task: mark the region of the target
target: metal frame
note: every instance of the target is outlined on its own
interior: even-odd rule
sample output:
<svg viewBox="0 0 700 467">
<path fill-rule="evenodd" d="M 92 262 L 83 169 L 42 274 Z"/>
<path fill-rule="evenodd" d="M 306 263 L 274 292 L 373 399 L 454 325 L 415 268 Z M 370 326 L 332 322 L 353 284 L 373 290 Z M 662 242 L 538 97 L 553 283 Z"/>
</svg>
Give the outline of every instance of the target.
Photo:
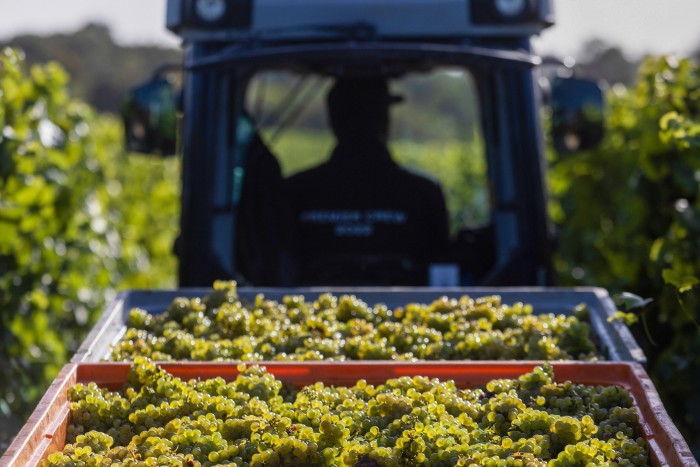
<svg viewBox="0 0 700 467">
<path fill-rule="evenodd" d="M 235 144 L 233 132 L 235 116 L 222 111 L 228 109 L 241 110 L 241 92 L 249 76 L 257 69 L 296 68 L 331 74 L 359 65 L 368 66 L 372 72 L 393 76 L 412 69 L 425 69 L 440 65 L 453 65 L 472 69 L 477 80 L 483 109 L 491 109 L 482 117 L 490 175 L 502 172 L 492 178 L 497 185 L 494 195 L 494 219 L 498 247 L 513 247 L 478 285 L 551 285 L 550 245 L 551 235 L 546 211 L 541 133 L 535 102 L 535 87 L 531 69 L 539 63 L 539 58 L 517 49 L 528 42 L 513 41 L 498 49 L 468 44 L 411 42 L 339 41 L 318 43 L 273 44 L 243 43 L 227 46 L 219 44 L 190 44 L 185 61 L 186 72 L 185 103 L 182 211 L 180 255 L 180 286 L 208 286 L 214 279 L 235 278 L 235 259 L 218 257 L 227 249 L 217 246 L 221 239 L 214 239 L 214 218 L 229 217 L 234 223 L 236 207 L 231 203 L 222 203 L 214 182 L 223 173 L 230 176 Z M 228 90 L 232 102 L 221 104 L 220 80 L 228 80 L 232 85 Z M 509 197 L 502 187 L 514 188 Z M 219 138 L 223 132 L 229 139 Z"/>
</svg>

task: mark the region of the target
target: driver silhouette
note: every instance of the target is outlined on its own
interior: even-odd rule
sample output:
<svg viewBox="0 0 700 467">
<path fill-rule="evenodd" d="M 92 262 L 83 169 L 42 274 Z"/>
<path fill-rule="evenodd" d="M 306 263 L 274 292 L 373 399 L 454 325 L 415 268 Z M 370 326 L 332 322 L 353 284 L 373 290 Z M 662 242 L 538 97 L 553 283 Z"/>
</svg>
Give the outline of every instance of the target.
<svg viewBox="0 0 700 467">
<path fill-rule="evenodd" d="M 333 285 L 414 285 L 427 284 L 428 264 L 446 251 L 448 246 L 448 220 L 444 197 L 440 186 L 436 181 L 400 166 L 394 161 L 387 147 L 390 105 L 401 99 L 390 94 L 386 80 L 378 78 L 338 78 L 328 94 L 326 103 L 329 121 L 337 142 L 329 160 L 321 165 L 295 175 L 285 180 L 285 195 L 290 211 L 292 255 L 295 259 L 298 285 L 326 284 Z"/>
</svg>

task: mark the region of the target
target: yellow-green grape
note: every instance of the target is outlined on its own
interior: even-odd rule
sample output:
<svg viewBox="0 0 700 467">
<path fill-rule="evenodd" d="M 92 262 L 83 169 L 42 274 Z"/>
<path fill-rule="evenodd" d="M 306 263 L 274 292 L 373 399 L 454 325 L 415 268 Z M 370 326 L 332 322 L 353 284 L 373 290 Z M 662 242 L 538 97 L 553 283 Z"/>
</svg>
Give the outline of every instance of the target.
<svg viewBox="0 0 700 467">
<path fill-rule="evenodd" d="M 116 393 L 91 384 L 78 384 L 70 388 L 71 414 L 66 447 L 42 460 L 42 466 L 160 465 L 167 466 L 215 465 L 362 466 L 519 466 L 616 465 L 645 466 L 650 464 L 645 440 L 639 437 L 639 418 L 630 396 L 623 388 L 587 386 L 568 382 L 556 383 L 551 365 L 545 364 L 516 379 L 495 379 L 480 388 L 457 388 L 454 382 L 419 376 L 394 378 L 376 386 L 359 379 L 353 386 L 329 386 L 319 381 L 297 390 L 283 384 L 262 367 L 239 365 L 239 376 L 229 383 L 220 378 L 184 381 L 168 373 L 149 361 L 139 357 L 131 368 L 125 386 Z M 434 305 L 445 314 L 445 303 Z"/>
<path fill-rule="evenodd" d="M 176 298 L 162 314 L 152 314 L 140 309 L 131 310 L 127 320 L 128 331 L 114 347 L 108 358 L 115 361 L 133 361 L 138 355 L 155 360 L 236 361 L 287 360 L 294 361 L 323 360 L 458 360 L 511 359 L 550 360 L 569 359 L 592 360 L 600 358 L 592 341 L 587 315 L 580 306 L 569 315 L 533 314 L 532 306 L 521 303 L 503 304 L 499 296 L 451 299 L 443 296 L 429 304 L 410 303 L 392 310 L 381 304 L 372 306 L 352 295 L 321 294 L 313 302 L 300 295 L 287 295 L 279 302 L 257 295 L 251 303 L 244 303 L 238 296 L 235 282 L 217 281 L 209 295 L 199 298 Z"/>
</svg>

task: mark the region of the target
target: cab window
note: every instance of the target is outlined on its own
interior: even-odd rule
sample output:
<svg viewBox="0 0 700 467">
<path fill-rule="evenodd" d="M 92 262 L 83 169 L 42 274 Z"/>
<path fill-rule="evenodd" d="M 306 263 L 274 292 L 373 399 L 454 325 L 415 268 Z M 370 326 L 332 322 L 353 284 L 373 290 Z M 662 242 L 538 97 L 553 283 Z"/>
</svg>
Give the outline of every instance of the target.
<svg viewBox="0 0 700 467">
<path fill-rule="evenodd" d="M 446 199 L 452 236 L 456 237 L 460 231 L 484 228 L 490 221 L 491 209 L 484 140 L 480 122 L 480 111 L 475 82 L 469 71 L 455 68 L 439 68 L 428 72 L 412 73 L 389 79 L 391 93 L 402 96 L 402 102 L 391 106 L 390 117 L 389 149 L 395 161 L 401 165 L 431 176 L 440 183 Z M 249 82 L 246 95 L 246 108 L 255 121 L 263 141 L 279 161 L 283 176 L 287 177 L 327 161 L 335 145 L 335 139 L 328 123 L 325 98 L 334 81 L 330 76 L 271 70 L 257 72 Z"/>
</svg>

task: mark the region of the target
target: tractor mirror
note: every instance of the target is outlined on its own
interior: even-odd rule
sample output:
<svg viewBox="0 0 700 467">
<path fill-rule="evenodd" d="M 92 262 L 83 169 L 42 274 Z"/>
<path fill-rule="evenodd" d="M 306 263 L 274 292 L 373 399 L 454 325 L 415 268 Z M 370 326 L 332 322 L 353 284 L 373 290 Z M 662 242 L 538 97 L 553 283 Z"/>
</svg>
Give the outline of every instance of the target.
<svg viewBox="0 0 700 467">
<path fill-rule="evenodd" d="M 172 76 L 172 67 L 158 69 L 151 80 L 130 90 L 125 97 L 122 106 L 122 114 L 124 125 L 126 147 L 127 151 L 166 156 L 174 155 L 176 151 L 177 131 L 177 103 L 179 92 L 176 81 Z"/>
<path fill-rule="evenodd" d="M 603 112 L 604 103 L 602 90 L 596 82 L 589 80 L 574 78 L 558 78 L 554 79 L 551 90 L 552 128 L 552 135 L 554 146 L 558 153 L 565 154 L 597 147 L 602 139 L 604 131 Z"/>
</svg>

